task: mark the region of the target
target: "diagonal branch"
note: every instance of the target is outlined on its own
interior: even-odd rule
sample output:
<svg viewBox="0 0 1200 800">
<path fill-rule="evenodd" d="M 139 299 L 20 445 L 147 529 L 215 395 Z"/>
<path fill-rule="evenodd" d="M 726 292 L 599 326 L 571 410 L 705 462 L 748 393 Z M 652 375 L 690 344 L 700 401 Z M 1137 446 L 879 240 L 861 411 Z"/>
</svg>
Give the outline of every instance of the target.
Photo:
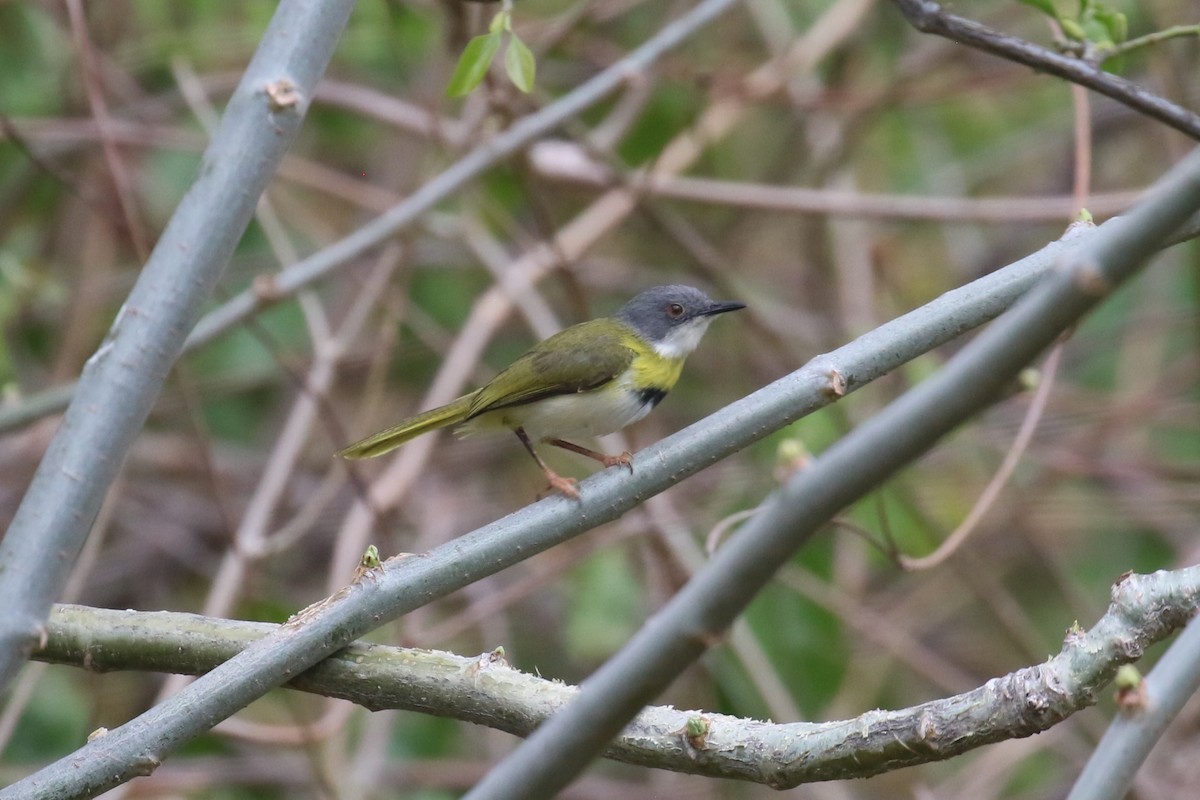
<svg viewBox="0 0 1200 800">
<path fill-rule="evenodd" d="M 473 800 L 551 796 L 566 786 L 646 704 L 650 702 L 722 635 L 778 569 L 840 510 L 869 493 L 975 413 L 993 404 L 1017 373 L 1137 269 L 1200 205 L 1200 153 L 1198 149 L 1161 179 L 1142 202 L 1065 257 L 1053 274 L 998 323 L 987 329 L 932 378 L 914 388 L 825 451 L 811 466 L 793 476 L 681 591 L 631 639 L 623 649 L 590 677 L 572 704 L 543 725 L 465 796 Z"/>
<path fill-rule="evenodd" d="M 642 502 L 720 459 L 829 404 L 920 355 L 1001 314 L 1066 255 L 1123 223 L 1121 217 L 1097 228 L 1076 228 L 1073 234 L 1016 263 L 958 289 L 863 336 L 690 427 L 641 451 L 634 459 L 635 475 L 610 469 L 583 481 L 580 503 L 552 497 L 460 537 L 417 558 L 394 558 L 370 580 L 360 581 L 310 609 L 162 703 L 55 764 L 0 793 L 0 798 L 16 797 L 34 788 L 64 798 L 89 796 L 153 769 L 170 751 L 327 656 L 382 624 L 615 518 Z"/>
<path fill-rule="evenodd" d="M 1200 608 L 1200 566 L 1126 577 L 1113 587 L 1111 607 L 1090 631 L 1070 630 L 1060 653 L 1040 664 L 991 680 L 979 688 L 905 709 L 869 712 L 853 719 L 821 723 L 773 723 L 663 706 L 645 708 L 604 753 L 608 758 L 637 765 L 790 788 L 806 782 L 865 777 L 898 768 L 944 760 L 985 745 L 1044 731 L 1093 703 L 1121 665 L 1137 659 L 1147 647 L 1183 627 Z M 357 643 L 323 661 L 287 684 L 289 688 L 349 700 L 372 710 L 393 709 L 416 711 L 479 724 L 525 737 L 576 696 L 578 688 L 512 669 L 498 651 L 473 658 L 435 651 Z M 47 643 L 34 658 L 98 671 L 133 670 L 202 675 L 278 626 L 176 613 L 123 611 L 59 605 L 51 616 Z M 684 734 L 690 724 L 698 733 Z"/>
<path fill-rule="evenodd" d="M 188 335 L 254 212 L 255 204 L 301 124 L 315 84 L 324 71 L 354 3 L 350 0 L 316 3 L 291 0 L 279 6 L 203 160 L 197 178 L 177 208 L 102 344 L 85 365 L 74 399 L 0 546 L 0 688 L 6 685 L 25 662 L 87 536 L 90 527 L 132 441 L 141 428 Z"/>
<path fill-rule="evenodd" d="M 992 29 L 975 21 L 946 12 L 939 4 L 930 0 L 892 0 L 900 12 L 918 30 L 947 38 L 957 42 L 1027 66 L 1089 88 L 1182 132 L 1194 139 L 1200 140 L 1200 116 L 1128 80 L 1107 72 L 1098 66 Z"/>
</svg>

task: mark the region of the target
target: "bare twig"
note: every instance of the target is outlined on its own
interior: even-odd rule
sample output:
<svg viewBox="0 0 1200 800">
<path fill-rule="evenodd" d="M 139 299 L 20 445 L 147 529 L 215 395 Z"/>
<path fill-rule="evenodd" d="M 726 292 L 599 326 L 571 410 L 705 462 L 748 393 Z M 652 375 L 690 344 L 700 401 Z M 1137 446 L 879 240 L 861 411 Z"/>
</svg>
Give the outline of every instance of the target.
<svg viewBox="0 0 1200 800">
<path fill-rule="evenodd" d="M 1018 432 L 1000 466 L 963 520 L 954 530 L 933 552 L 921 557 L 899 555 L 898 560 L 903 569 L 914 571 L 933 568 L 941 564 L 955 552 L 975 529 L 998 498 L 1003 488 L 1008 482 L 1028 447 L 1047 403 L 1056 378 L 1063 347 L 1061 343 L 1050 352 L 1039 379 L 1039 384 Z"/>
<path fill-rule="evenodd" d="M 1087 87 L 1184 133 L 1200 141 L 1200 116 L 1159 96 L 1128 80 L 1104 71 L 1098 66 L 991 29 L 975 21 L 946 12 L 939 4 L 930 0 L 892 0 L 898 9 L 917 30 L 941 36 Z"/>
<path fill-rule="evenodd" d="M 637 183 L 638 189 L 654 196 L 703 203 L 797 213 L 888 219 L 922 219 L 946 222 L 975 221 L 1005 223 L 1059 221 L 1074 215 L 1076 202 L 1073 196 L 1034 197 L 934 197 L 872 193 L 750 183 L 690 176 L 676 176 L 656 173 Z M 550 178 L 586 185 L 607 186 L 614 180 L 611 170 L 589 159 L 576 145 L 559 142 L 545 142 L 531 151 L 531 162 L 540 173 Z M 1098 217 L 1119 213 L 1132 205 L 1141 191 L 1105 193 L 1092 197 L 1089 209 Z"/>
<path fill-rule="evenodd" d="M 1144 47 L 1155 45 L 1174 38 L 1193 37 L 1200 36 L 1200 25 L 1176 25 L 1097 50 L 1097 54 L 1103 63 L 1107 61 Z"/>
<path fill-rule="evenodd" d="M 109 169 L 124 222 L 136 253 L 140 261 L 145 261 L 149 253 L 149 240 L 134 198 L 133 185 L 124 161 L 108 133 L 111 119 L 102 88 L 99 83 L 99 72 L 95 53 L 88 32 L 82 0 L 68 0 L 67 7 L 74 42 L 79 57 L 82 76 L 90 108 L 99 132 L 105 160 Z"/>
</svg>

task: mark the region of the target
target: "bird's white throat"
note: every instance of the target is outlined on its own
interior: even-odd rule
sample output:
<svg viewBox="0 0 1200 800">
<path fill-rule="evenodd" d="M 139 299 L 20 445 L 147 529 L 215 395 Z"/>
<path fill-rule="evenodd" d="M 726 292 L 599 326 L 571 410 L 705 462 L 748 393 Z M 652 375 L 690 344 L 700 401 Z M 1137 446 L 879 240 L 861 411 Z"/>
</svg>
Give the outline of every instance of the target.
<svg viewBox="0 0 1200 800">
<path fill-rule="evenodd" d="M 653 343 L 654 350 L 663 358 L 676 359 L 685 358 L 695 350 L 714 317 L 708 316 L 700 316 L 670 330 L 662 340 Z"/>
</svg>

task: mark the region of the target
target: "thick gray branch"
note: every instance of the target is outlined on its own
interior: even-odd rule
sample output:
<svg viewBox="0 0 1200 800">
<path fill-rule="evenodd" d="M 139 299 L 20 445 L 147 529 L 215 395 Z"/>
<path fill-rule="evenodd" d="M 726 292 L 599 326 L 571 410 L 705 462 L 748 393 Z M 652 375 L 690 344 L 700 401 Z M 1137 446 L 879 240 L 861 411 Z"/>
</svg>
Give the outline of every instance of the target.
<svg viewBox="0 0 1200 800">
<path fill-rule="evenodd" d="M 1126 577 L 1113 588 L 1111 607 L 1089 632 L 1069 632 L 1061 652 L 1044 663 L 993 680 L 975 690 L 901 710 L 869 712 L 853 719 L 819 724 L 803 723 L 778 724 L 669 707 L 646 707 L 607 749 L 605 756 L 627 763 L 713 777 L 741 779 L 787 789 L 811 781 L 854 778 L 952 757 L 985 744 L 1040 732 L 1095 702 L 1096 694 L 1111 680 L 1118 666 L 1138 658 L 1145 649 L 1183 625 L 1200 609 L 1200 566 L 1176 571 Z M 443 652 L 354 643 L 286 684 L 291 688 L 346 699 L 368 708 L 410 710 L 477 723 L 525 737 L 575 697 L 578 688 L 518 671 L 493 654 L 469 658 Z M 122 611 L 58 605 L 50 617 L 48 642 L 34 657 L 52 663 L 76 665 L 93 671 L 134 670 L 197 674 L 205 673 L 273 630 L 275 625 L 208 618 L 183 613 Z M 685 735 L 690 721 L 700 733 Z"/>
<path fill-rule="evenodd" d="M 578 504 L 552 497 L 457 539 L 421 557 L 389 562 L 378 580 L 346 590 L 320 604 L 158 706 L 21 784 L 53 789 L 63 797 L 85 796 L 151 769 L 172 748 L 207 729 L 277 685 L 383 623 L 614 518 L 643 500 L 727 455 L 834 401 L 838 396 L 830 387 L 833 373 L 849 392 L 1002 313 L 1075 245 L 1086 242 L 1117 223 L 1112 221 L 1097 229 L 1082 229 L 1074 236 L 944 296 L 881 327 L 679 433 L 643 450 L 634 459 L 635 475 L 613 470 L 600 473 L 582 483 L 583 500 Z M 83 758 L 94 749 L 96 758 Z"/>
<path fill-rule="evenodd" d="M 473 800 L 551 796 L 570 782 L 632 718 L 717 639 L 783 564 L 840 510 L 869 493 L 975 413 L 995 402 L 1019 372 L 1142 264 L 1200 205 L 1200 150 L 1172 169 L 1126 217 L 1118 218 L 1068 256 L 1052 275 L 1009 313 L 969 344 L 944 368 L 834 444 L 805 469 L 794 475 L 677 595 L 634 636 L 626 646 L 588 679 L 575 701 L 531 735 L 466 796 Z"/>
<path fill-rule="evenodd" d="M 617 517 L 649 496 L 837 399 L 837 390 L 853 391 L 918 356 L 1001 314 L 1074 248 L 1081 246 L 1118 224 L 1115 219 L 1098 228 L 1077 227 L 1074 235 L 890 322 L 688 428 L 641 451 L 633 460 L 634 476 L 618 469 L 601 472 L 582 482 L 580 503 L 552 497 L 454 540 L 418 558 L 389 561 L 377 580 L 348 589 L 306 612 L 295 624 L 285 625 L 163 703 L 13 788 L 53 788 L 59 797 L 86 796 L 151 769 L 171 750 L 377 626 Z"/>
<path fill-rule="evenodd" d="M 6 685 L 27 659 L 130 445 L 145 421 L 167 375 L 251 217 L 262 192 L 300 126 L 313 89 L 327 65 L 354 4 L 351 0 L 287 0 L 281 2 L 242 80 L 230 100 L 220 126 L 202 160 L 197 177 L 173 215 L 103 343 L 87 362 L 72 402 L 0 546 L 0 689 Z"/>
</svg>

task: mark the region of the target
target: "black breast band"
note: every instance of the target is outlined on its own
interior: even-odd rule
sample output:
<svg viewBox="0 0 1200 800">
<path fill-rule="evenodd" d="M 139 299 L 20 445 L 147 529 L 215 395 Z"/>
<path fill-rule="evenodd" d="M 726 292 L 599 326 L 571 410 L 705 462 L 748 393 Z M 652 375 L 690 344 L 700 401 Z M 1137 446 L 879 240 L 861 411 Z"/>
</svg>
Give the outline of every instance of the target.
<svg viewBox="0 0 1200 800">
<path fill-rule="evenodd" d="M 638 395 L 643 404 L 649 404 L 652 409 L 656 405 L 666 396 L 667 391 L 663 389 L 654 387 L 648 387 L 639 391 Z"/>
</svg>

